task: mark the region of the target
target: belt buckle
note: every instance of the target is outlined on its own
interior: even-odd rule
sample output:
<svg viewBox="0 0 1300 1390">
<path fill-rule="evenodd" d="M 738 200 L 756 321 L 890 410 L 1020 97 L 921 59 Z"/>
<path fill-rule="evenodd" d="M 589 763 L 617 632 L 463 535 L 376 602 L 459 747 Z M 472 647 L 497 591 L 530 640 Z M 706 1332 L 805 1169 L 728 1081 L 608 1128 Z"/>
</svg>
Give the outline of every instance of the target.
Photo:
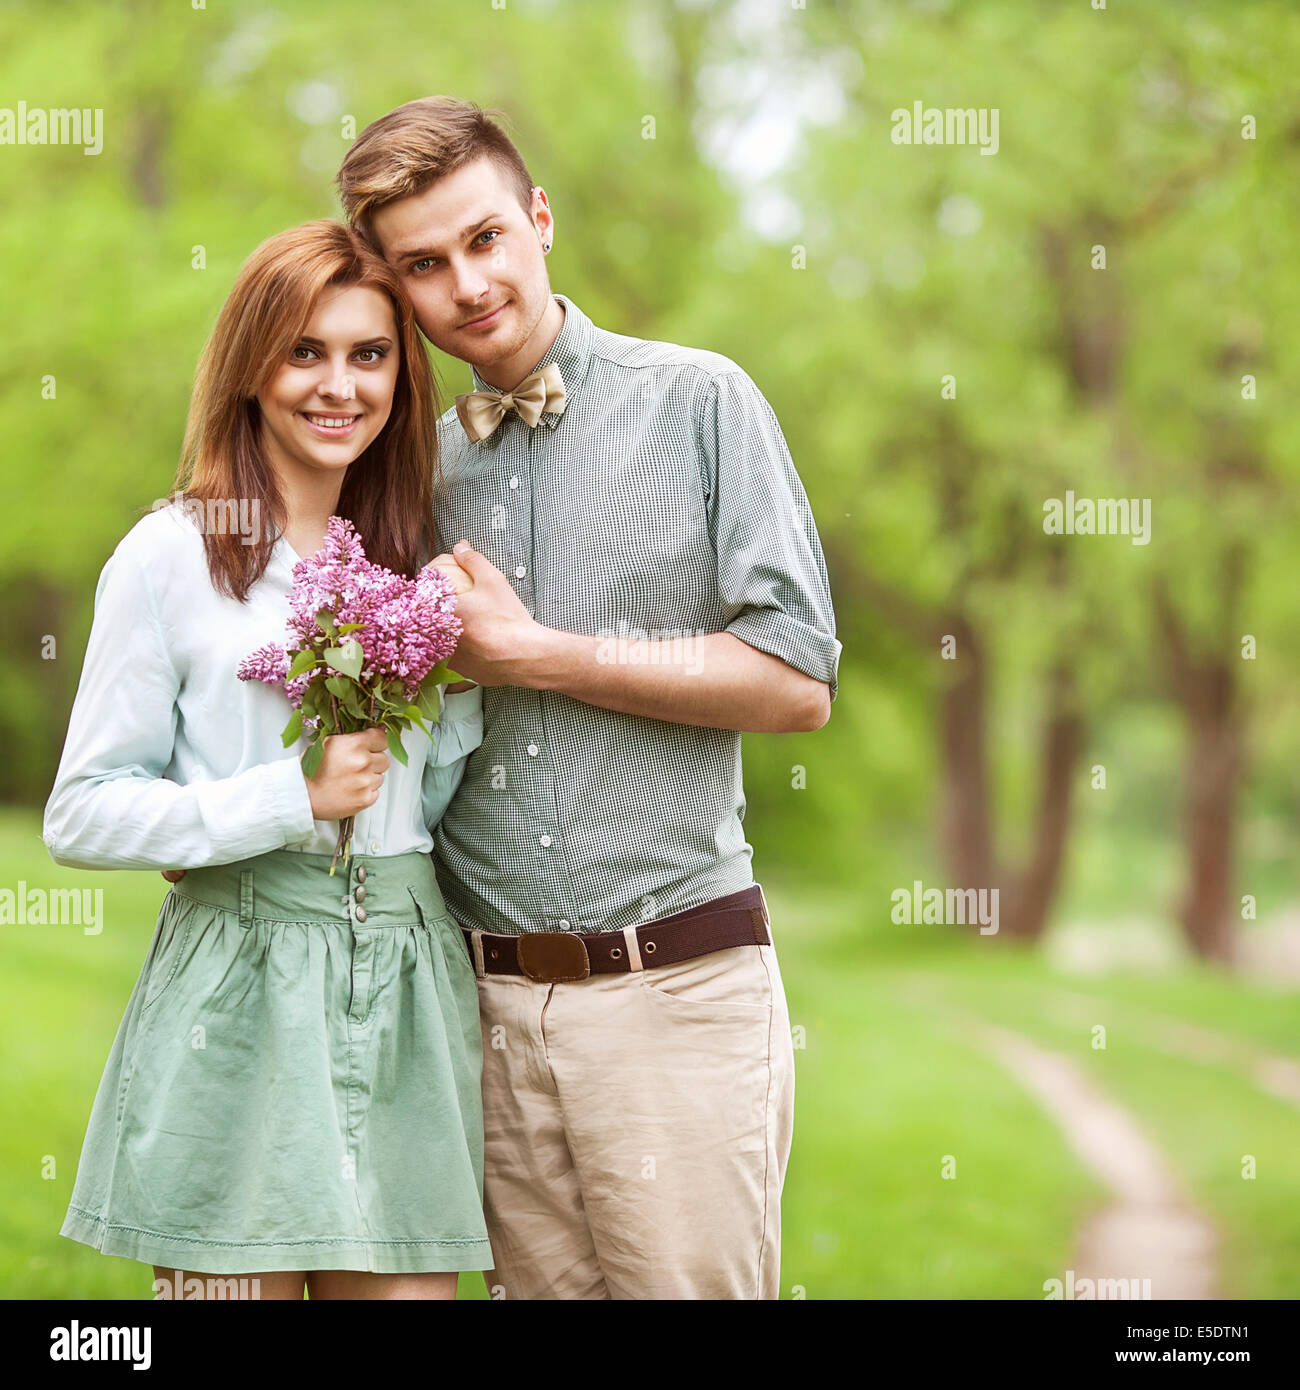
<svg viewBox="0 0 1300 1390">
<path fill-rule="evenodd" d="M 590 974 L 590 959 L 581 936 L 571 932 L 522 932 L 517 939 L 517 958 L 520 969 L 529 979 L 544 983 L 571 982 L 588 978 Z"/>
</svg>

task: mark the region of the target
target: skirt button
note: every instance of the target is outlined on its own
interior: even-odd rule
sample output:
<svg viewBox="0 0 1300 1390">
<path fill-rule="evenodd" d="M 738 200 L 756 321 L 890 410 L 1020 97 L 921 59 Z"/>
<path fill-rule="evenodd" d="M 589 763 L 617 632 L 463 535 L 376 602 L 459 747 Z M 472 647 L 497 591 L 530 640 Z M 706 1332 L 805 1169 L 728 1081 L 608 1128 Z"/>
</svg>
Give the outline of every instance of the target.
<svg viewBox="0 0 1300 1390">
<path fill-rule="evenodd" d="M 364 907 L 358 906 L 355 912 L 355 917 L 357 921 L 363 923 L 366 919 L 366 911 Z"/>
<path fill-rule="evenodd" d="M 354 889 L 354 899 L 358 904 L 364 901 L 367 891 L 364 886 L 359 886 Z"/>
<path fill-rule="evenodd" d="M 367 871 L 365 865 L 359 865 L 356 870 L 357 881 L 361 883 L 365 882 L 367 875 Z"/>
</svg>

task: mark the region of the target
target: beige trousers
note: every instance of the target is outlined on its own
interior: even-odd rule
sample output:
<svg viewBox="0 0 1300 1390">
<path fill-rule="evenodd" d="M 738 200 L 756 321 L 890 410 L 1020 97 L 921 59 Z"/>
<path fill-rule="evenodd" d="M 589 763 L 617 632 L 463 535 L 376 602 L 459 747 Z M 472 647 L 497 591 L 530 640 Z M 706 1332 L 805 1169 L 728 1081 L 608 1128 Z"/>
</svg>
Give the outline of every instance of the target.
<svg viewBox="0 0 1300 1390">
<path fill-rule="evenodd" d="M 554 985 L 482 972 L 480 950 L 475 950 L 484 1052 L 485 1208 L 495 1268 L 484 1276 L 493 1297 L 511 1299 L 776 1299 L 779 1295 L 780 1197 L 792 1139 L 794 1067 L 789 1015 L 774 946 L 747 945 L 648 969 Z"/>
</svg>

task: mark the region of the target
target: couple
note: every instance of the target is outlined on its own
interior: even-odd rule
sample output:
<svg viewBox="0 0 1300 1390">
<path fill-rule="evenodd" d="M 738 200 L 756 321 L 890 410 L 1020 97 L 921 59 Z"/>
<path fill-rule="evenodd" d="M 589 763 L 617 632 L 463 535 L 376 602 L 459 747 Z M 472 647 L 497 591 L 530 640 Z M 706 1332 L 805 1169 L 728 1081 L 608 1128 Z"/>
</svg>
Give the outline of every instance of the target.
<svg viewBox="0 0 1300 1390">
<path fill-rule="evenodd" d="M 154 1266 L 157 1280 L 256 1277 L 259 1297 L 454 1298 L 458 1271 L 483 1271 L 495 1298 L 767 1299 L 779 1296 L 779 1200 L 792 1136 L 793 1064 L 789 1019 L 765 903 L 744 834 L 739 731 L 812 731 L 828 720 L 840 650 L 817 529 L 774 413 L 751 379 L 725 356 L 606 332 L 548 284 L 555 223 L 545 195 L 503 129 L 474 104 L 437 96 L 399 106 L 361 133 L 337 175 L 348 225 L 315 221 L 269 239 L 247 261 L 204 349 L 177 484 L 188 501 L 146 514 L 123 539 L 100 574 L 94 623 L 43 836 L 56 862 L 87 868 L 160 868 L 173 880 L 96 1096 L 63 1235 Z M 245 654 L 283 638 L 294 563 L 318 550 L 333 514 L 353 521 L 372 561 L 411 577 L 428 561 L 452 578 L 464 628 L 433 735 L 406 730 L 407 766 L 388 758 L 383 730 L 331 737 L 311 779 L 279 737 L 290 709 L 282 690 L 235 677 Z M 253 543 L 197 525 L 192 500 L 251 499 L 269 519 Z M 475 388 L 443 415 L 418 331 L 473 369 Z M 329 877 L 338 820 L 356 816 L 352 861 Z"/>
</svg>

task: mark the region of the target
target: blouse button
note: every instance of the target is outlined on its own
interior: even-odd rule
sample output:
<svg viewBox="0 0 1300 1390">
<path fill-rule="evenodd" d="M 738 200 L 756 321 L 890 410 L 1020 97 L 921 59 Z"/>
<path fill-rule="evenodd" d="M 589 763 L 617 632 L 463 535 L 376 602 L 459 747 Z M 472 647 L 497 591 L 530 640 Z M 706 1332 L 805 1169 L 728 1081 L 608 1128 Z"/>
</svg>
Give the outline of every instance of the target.
<svg viewBox="0 0 1300 1390">
<path fill-rule="evenodd" d="M 377 855 L 381 847 L 377 840 L 372 840 L 370 843 L 370 852 Z"/>
</svg>

